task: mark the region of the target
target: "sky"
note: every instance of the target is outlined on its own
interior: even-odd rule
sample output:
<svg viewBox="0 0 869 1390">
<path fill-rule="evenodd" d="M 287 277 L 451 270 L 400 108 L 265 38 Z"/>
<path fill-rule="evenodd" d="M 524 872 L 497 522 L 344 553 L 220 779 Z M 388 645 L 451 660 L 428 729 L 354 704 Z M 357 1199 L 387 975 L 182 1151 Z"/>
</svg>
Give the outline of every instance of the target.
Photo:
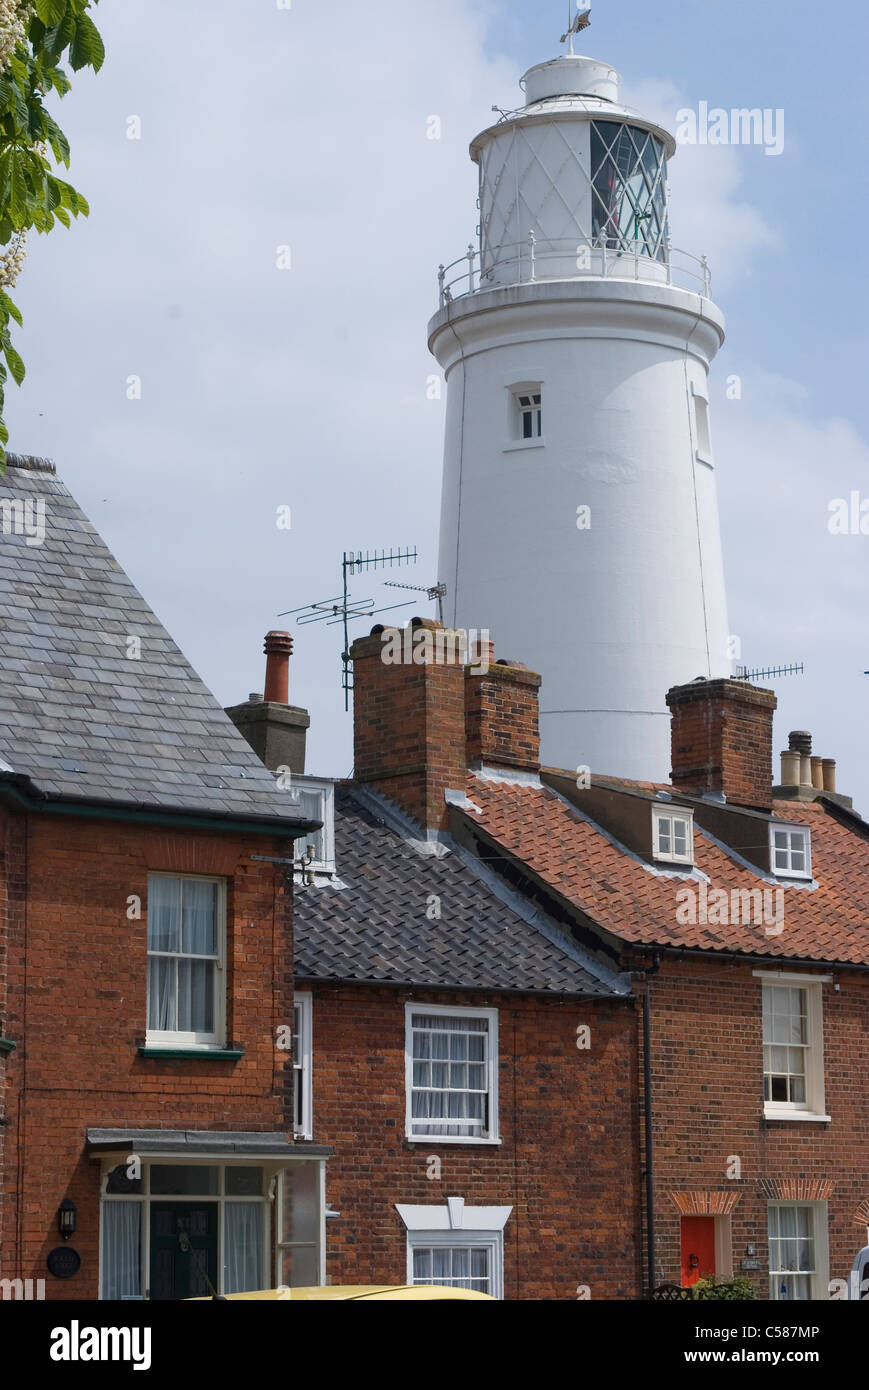
<svg viewBox="0 0 869 1390">
<path fill-rule="evenodd" d="M 559 55 L 568 0 L 332 0 L 101 0 L 97 13 L 108 56 L 101 74 L 79 73 L 57 113 L 72 142 L 71 180 L 91 201 L 91 218 L 32 242 L 15 297 L 26 318 L 15 340 L 29 368 L 26 383 L 6 396 L 11 450 L 48 456 L 199 673 L 226 706 L 263 689 L 263 633 L 291 622 L 278 614 L 340 593 L 342 551 L 416 546 L 419 561 L 387 577 L 414 585 L 435 583 L 444 401 L 430 399 L 426 323 L 436 308 L 437 264 L 457 258 L 474 235 L 476 184 L 467 144 L 491 119 L 491 107 L 521 105 L 518 77 L 534 63 Z M 866 9 L 851 0 L 820 10 L 804 0 L 708 0 L 704 5 L 599 0 L 580 47 L 623 73 L 623 99 L 674 129 L 680 108 L 753 106 L 784 112 L 784 149 L 772 157 L 759 146 L 681 146 L 670 166 L 673 243 L 711 260 L 714 296 L 727 318 L 728 341 L 713 366 L 711 406 L 731 629 L 750 668 L 804 662 L 805 673 L 777 680 L 776 753 L 792 728 L 812 730 L 815 752 L 838 760 L 839 788 L 869 815 L 869 636 L 866 617 L 868 534 L 830 534 L 831 502 L 869 499 L 869 392 L 866 387 L 867 337 Z M 341 628 L 295 625 L 290 700 L 311 710 L 308 772 L 344 776 L 352 769 L 352 730 L 341 692 Z M 353 579 L 352 595 L 384 605 L 403 599 L 378 573 Z M 409 594 L 396 619 L 434 612 L 423 595 Z M 728 399 L 727 380 L 739 376 L 742 397 Z M 441 139 L 428 139 L 431 115 L 441 119 Z"/>
</svg>

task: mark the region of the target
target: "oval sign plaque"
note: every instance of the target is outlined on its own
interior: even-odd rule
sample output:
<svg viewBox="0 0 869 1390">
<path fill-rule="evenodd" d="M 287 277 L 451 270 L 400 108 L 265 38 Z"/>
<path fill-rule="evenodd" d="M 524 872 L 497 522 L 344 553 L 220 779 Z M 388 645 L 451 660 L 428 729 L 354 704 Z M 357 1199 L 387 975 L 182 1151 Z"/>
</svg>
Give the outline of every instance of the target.
<svg viewBox="0 0 869 1390">
<path fill-rule="evenodd" d="M 73 1276 L 79 1271 L 81 1264 L 81 1257 L 78 1251 L 68 1246 L 61 1246 L 51 1250 L 46 1258 L 47 1268 L 52 1275 L 62 1280 Z"/>
</svg>

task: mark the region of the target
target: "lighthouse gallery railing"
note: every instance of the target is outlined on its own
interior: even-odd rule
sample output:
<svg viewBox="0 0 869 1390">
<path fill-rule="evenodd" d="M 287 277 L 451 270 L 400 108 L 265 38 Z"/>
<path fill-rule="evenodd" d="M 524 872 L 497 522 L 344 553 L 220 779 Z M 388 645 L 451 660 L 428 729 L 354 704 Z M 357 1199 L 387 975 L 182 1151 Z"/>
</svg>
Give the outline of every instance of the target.
<svg viewBox="0 0 869 1390">
<path fill-rule="evenodd" d="M 499 245 L 496 251 L 482 252 L 471 243 L 464 255 L 449 264 L 439 266 L 438 279 L 441 308 L 457 299 L 489 289 L 502 288 L 548 280 L 583 279 L 587 278 L 629 280 L 663 284 L 689 290 L 709 299 L 711 290 L 711 275 L 706 257 L 698 257 L 668 245 L 662 260 L 651 257 L 642 241 L 623 247 L 612 245 L 612 237 L 603 244 L 599 238 L 547 240 L 540 239 L 532 232 L 524 242 Z"/>
</svg>

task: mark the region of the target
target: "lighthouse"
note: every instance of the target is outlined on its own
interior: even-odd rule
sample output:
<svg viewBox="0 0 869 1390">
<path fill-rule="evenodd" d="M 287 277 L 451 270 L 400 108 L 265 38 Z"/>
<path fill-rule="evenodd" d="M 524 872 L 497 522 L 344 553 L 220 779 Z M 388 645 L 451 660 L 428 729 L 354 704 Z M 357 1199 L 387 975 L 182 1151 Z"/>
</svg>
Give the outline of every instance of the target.
<svg viewBox="0 0 869 1390">
<path fill-rule="evenodd" d="M 620 76 L 608 63 L 570 53 L 532 67 L 521 80 L 526 102 L 478 134 L 469 150 L 479 170 L 479 227 L 465 254 L 440 270 L 440 307 L 429 323 L 429 345 L 448 383 L 438 578 L 446 585 L 445 616 L 456 628 L 488 629 L 499 656 L 524 662 L 541 674 L 542 760 L 550 765 L 638 779 L 667 779 L 670 767 L 667 689 L 698 677 L 728 676 L 731 669 L 709 403 L 709 367 L 724 338 L 724 318 L 712 300 L 706 259 L 671 246 L 668 217 L 667 162 L 677 151 L 671 133 L 620 101 Z"/>
</svg>

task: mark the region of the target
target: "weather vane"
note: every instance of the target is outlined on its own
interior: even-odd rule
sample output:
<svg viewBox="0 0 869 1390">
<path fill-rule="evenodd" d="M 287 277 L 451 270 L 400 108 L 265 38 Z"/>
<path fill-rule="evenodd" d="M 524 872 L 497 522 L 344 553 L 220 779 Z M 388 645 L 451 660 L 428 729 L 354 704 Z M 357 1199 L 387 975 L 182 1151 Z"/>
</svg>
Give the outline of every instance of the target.
<svg viewBox="0 0 869 1390">
<path fill-rule="evenodd" d="M 577 12 L 566 32 L 561 38 L 560 43 L 568 42 L 568 52 L 570 56 L 574 56 L 574 36 L 590 25 L 591 8 L 588 8 Z M 570 21 L 573 6 L 569 5 L 568 16 Z"/>
</svg>

